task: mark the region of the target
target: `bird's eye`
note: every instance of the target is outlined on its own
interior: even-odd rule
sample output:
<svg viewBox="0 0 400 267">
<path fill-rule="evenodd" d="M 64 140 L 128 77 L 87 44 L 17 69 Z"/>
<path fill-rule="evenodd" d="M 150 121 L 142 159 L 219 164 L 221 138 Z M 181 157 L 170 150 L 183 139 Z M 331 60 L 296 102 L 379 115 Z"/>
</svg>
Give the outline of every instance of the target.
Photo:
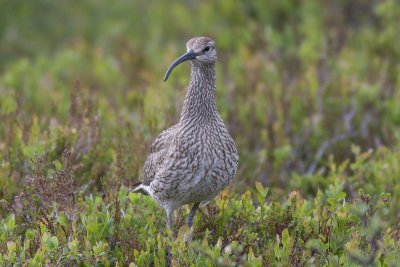
<svg viewBox="0 0 400 267">
<path fill-rule="evenodd" d="M 206 52 L 210 51 L 211 50 L 211 46 L 209 45 L 205 47 L 203 51 Z"/>
</svg>

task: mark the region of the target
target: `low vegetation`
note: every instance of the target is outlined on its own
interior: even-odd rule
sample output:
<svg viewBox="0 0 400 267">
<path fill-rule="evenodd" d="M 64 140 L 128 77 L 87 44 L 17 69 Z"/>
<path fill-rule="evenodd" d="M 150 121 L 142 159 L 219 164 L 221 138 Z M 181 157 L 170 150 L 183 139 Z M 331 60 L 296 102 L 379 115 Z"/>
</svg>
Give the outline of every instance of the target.
<svg viewBox="0 0 400 267">
<path fill-rule="evenodd" d="M 235 6 L 226 1 L 177 2 L 121 1 L 110 3 L 89 0 L 60 3 L 39 0 L 34 2 L 10 2 L 0 9 L 0 78 L 0 266 L 392 266 L 400 260 L 400 52 L 398 28 L 400 5 L 395 0 L 366 1 L 239 1 Z M 185 50 L 184 41 L 195 35 L 208 35 L 217 41 L 219 57 L 217 75 L 217 105 L 240 151 L 240 164 L 234 183 L 196 216 L 192 241 L 188 242 L 183 218 L 190 211 L 188 206 L 178 212 L 172 233 L 165 228 L 165 214 L 150 197 L 129 193 L 131 186 L 139 180 L 148 148 L 155 135 L 177 121 L 189 72 L 183 68 L 175 73 L 167 83 L 162 82 L 163 73 L 172 60 Z M 45 8 L 47 16 L 38 16 Z"/>
</svg>

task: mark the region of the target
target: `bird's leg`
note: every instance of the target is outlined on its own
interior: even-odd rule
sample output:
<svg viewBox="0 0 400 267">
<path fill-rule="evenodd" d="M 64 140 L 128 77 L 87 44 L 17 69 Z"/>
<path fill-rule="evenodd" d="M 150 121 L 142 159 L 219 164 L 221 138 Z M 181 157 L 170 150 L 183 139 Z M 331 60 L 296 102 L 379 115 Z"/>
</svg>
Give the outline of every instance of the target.
<svg viewBox="0 0 400 267">
<path fill-rule="evenodd" d="M 172 230 L 173 222 L 173 218 L 174 210 L 172 209 L 170 210 L 166 210 L 167 218 L 167 226 L 168 228 L 172 233 L 173 229 Z"/>
<path fill-rule="evenodd" d="M 193 224 L 193 220 L 198 208 L 199 208 L 199 206 L 200 202 L 196 203 L 195 203 L 192 208 L 186 220 L 186 222 L 190 229 L 191 227 L 192 229 Z"/>
<path fill-rule="evenodd" d="M 173 223 L 173 219 L 174 209 L 165 209 L 167 217 L 167 226 L 168 228 L 171 232 L 171 236 L 169 237 L 172 242 L 173 239 L 173 228 L 172 230 Z M 171 266 L 171 262 L 172 256 L 171 247 L 169 244 L 166 249 L 166 256 L 165 263 L 166 261 L 166 266 Z"/>
<path fill-rule="evenodd" d="M 193 220 L 199 206 L 200 202 L 194 204 L 188 216 L 187 215 L 186 223 L 190 230 L 189 229 L 189 234 L 186 238 L 186 242 L 188 242 L 192 240 L 192 236 L 193 228 L 192 229 L 193 224 Z"/>
</svg>

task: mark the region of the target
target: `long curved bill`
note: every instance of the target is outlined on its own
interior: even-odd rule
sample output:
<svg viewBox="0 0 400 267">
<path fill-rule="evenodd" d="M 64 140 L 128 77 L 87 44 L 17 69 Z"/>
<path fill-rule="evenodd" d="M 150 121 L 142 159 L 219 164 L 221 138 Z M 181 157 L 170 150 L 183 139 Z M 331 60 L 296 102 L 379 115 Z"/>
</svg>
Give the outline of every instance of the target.
<svg viewBox="0 0 400 267">
<path fill-rule="evenodd" d="M 164 82 L 167 80 L 170 74 L 174 68 L 183 62 L 186 61 L 194 59 L 198 56 L 197 55 L 193 50 L 190 50 L 190 51 L 176 59 L 170 66 L 167 71 L 164 77 Z"/>
</svg>

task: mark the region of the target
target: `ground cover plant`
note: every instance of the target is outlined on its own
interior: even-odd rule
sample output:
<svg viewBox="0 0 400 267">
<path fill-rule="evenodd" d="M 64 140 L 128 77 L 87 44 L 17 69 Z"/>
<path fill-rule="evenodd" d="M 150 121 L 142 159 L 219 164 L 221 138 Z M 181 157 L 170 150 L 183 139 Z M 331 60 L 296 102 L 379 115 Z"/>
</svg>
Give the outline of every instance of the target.
<svg viewBox="0 0 400 267">
<path fill-rule="evenodd" d="M 54 2 L 41 0 L 33 2 L 0 1 L 0 266 L 345 266 L 397 266 L 400 259 L 400 38 L 398 27 L 400 4 L 393 0 L 369 1 L 240 1 L 234 4 L 227 1 L 167 1 L 82 1 Z M 148 148 L 155 135 L 178 120 L 189 73 L 183 66 L 166 84 L 161 81 L 170 62 L 185 49 L 184 43 L 189 37 L 207 35 L 216 40 L 218 52 L 217 77 L 217 105 L 237 145 L 240 155 L 239 169 L 233 184 L 199 213 L 195 219 L 193 241 L 186 243 L 183 217 L 190 211 L 188 206 L 180 210 L 173 233 L 165 229 L 165 214 L 150 197 L 130 193 L 131 186 L 139 180 Z"/>
</svg>

